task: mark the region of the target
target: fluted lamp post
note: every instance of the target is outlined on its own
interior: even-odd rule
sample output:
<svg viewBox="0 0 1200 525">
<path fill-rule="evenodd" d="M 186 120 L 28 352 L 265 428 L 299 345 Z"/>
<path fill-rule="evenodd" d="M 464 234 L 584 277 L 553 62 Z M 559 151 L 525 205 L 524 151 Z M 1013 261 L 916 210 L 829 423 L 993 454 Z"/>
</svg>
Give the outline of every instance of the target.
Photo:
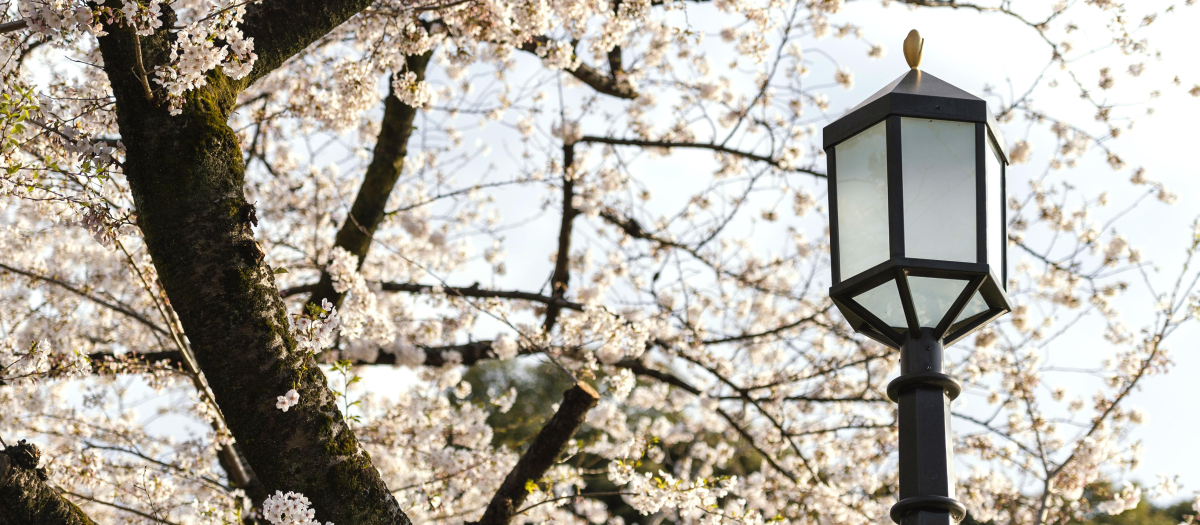
<svg viewBox="0 0 1200 525">
<path fill-rule="evenodd" d="M 904 53 L 911 70 L 823 129 L 823 143 L 828 162 L 832 268 L 831 299 L 856 331 L 900 351 L 901 375 L 888 385 L 887 395 L 899 405 L 899 501 L 891 510 L 892 520 L 901 525 L 943 525 L 962 521 L 966 509 L 954 497 L 953 450 L 950 435 L 950 402 L 960 394 L 961 384 L 943 372 L 943 349 L 1013 309 L 1006 293 L 1005 142 L 984 101 L 919 69 L 924 41 L 914 29 L 905 41 Z"/>
</svg>

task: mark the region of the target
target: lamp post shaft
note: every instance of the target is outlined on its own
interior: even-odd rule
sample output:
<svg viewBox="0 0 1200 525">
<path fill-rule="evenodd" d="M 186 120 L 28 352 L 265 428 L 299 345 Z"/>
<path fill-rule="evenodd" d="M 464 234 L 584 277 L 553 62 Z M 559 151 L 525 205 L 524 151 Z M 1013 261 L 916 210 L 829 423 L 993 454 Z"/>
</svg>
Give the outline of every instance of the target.
<svg viewBox="0 0 1200 525">
<path fill-rule="evenodd" d="M 935 337 L 932 329 L 923 328 L 917 333 L 908 333 L 901 351 L 901 375 L 888 386 L 888 396 L 899 405 L 899 501 L 891 510 L 892 520 L 901 525 L 955 525 L 965 516 L 965 508 L 954 497 L 953 451 L 950 430 L 950 403 L 962 391 L 958 382 L 943 373 L 943 343 Z"/>
</svg>

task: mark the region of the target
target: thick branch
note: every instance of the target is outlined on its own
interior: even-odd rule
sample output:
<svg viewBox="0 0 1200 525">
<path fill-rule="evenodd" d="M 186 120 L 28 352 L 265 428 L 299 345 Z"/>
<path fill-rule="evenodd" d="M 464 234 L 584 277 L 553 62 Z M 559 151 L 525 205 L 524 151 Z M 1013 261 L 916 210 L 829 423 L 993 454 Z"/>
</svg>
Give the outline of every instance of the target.
<svg viewBox="0 0 1200 525">
<path fill-rule="evenodd" d="M 586 64 L 581 63 L 578 67 L 564 70 L 597 92 L 618 98 L 627 99 L 634 99 L 638 97 L 635 87 L 628 80 L 623 71 L 619 74 L 607 75 Z M 521 45 L 518 49 L 537 55 L 538 47 L 545 46 L 550 40 L 544 36 L 538 36 Z"/>
<path fill-rule="evenodd" d="M 264 0 L 260 2 L 248 4 L 241 28 L 245 37 L 254 39 L 254 51 L 258 56 L 251 73 L 240 81 L 243 88 L 280 67 L 285 61 L 325 35 L 373 3 L 375 0 Z"/>
<path fill-rule="evenodd" d="M 0 525 L 96 525 L 78 506 L 63 497 L 60 492 L 45 482 L 37 471 L 19 463 L 17 459 L 4 452 L 0 452 Z"/>
<path fill-rule="evenodd" d="M 483 516 L 477 523 L 481 525 L 505 525 L 510 522 L 516 510 L 521 507 L 528 495 L 526 484 L 531 481 L 537 482 L 558 459 L 576 432 L 583 423 L 588 411 L 598 403 L 599 395 L 591 386 L 581 382 L 565 392 L 563 401 L 556 413 L 542 429 L 506 478 L 490 502 Z"/>
<path fill-rule="evenodd" d="M 491 341 L 477 341 L 459 345 L 435 346 L 420 346 L 426 355 L 423 366 L 440 367 L 452 362 L 470 366 L 482 360 L 495 358 Z M 93 365 L 93 372 L 99 373 L 113 367 L 104 365 L 111 362 L 121 363 L 143 363 L 147 365 L 161 363 L 164 367 L 184 371 L 183 356 L 177 351 L 162 351 L 158 352 L 132 353 L 117 356 L 110 352 L 97 352 L 88 355 Z M 380 352 L 374 361 L 356 360 L 351 363 L 355 366 L 370 365 L 394 365 L 398 363 L 397 354 Z M 534 353 L 530 349 L 522 348 L 518 351 L 522 354 Z"/>
<path fill-rule="evenodd" d="M 0 24 L 0 34 L 6 34 L 4 33 L 14 32 L 26 28 L 28 25 L 27 21 L 24 19 L 8 22 Z"/>
<path fill-rule="evenodd" d="M 413 130 L 413 123 L 418 110 L 399 101 L 389 82 L 389 93 L 385 100 L 384 114 L 371 161 L 365 174 L 364 179 L 351 209 L 335 239 L 335 245 L 358 257 L 361 267 L 370 248 L 373 235 L 385 216 L 385 206 L 400 175 L 408 150 L 407 146 Z M 331 274 L 324 270 L 308 302 L 319 306 L 323 300 L 328 300 L 336 306 L 341 304 L 345 294 L 334 290 Z M 408 70 L 416 73 L 418 79 L 423 80 L 431 52 L 420 55 L 409 56 L 406 60 Z"/>
<path fill-rule="evenodd" d="M 480 298 L 497 298 L 519 300 L 545 304 L 557 304 L 560 308 L 578 311 L 583 311 L 583 304 L 563 299 L 530 292 L 503 290 L 496 290 L 479 288 L 477 284 L 469 287 L 439 287 L 435 285 L 414 283 L 380 282 L 379 286 L 382 291 L 427 294 L 440 293 L 451 297 Z M 318 284 L 306 284 L 284 289 L 279 292 L 282 297 L 287 297 L 298 294 L 312 292 L 317 289 Z"/>
<path fill-rule="evenodd" d="M 433 347 L 419 347 L 424 350 L 426 355 L 424 363 L 425 366 L 438 367 L 443 366 L 453 361 L 463 365 L 470 366 L 482 360 L 490 359 L 495 357 L 491 341 L 479 341 L 465 344 Z M 381 352 L 373 364 L 394 364 L 398 363 L 396 354 Z M 372 364 L 364 362 L 360 364 Z"/>
</svg>

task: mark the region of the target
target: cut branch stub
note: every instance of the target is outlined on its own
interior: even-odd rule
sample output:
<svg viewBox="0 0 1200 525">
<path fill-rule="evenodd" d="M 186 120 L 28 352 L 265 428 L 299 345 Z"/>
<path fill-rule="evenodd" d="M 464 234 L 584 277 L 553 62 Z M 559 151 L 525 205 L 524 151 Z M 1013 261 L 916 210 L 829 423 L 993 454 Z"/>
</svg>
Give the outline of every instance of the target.
<svg viewBox="0 0 1200 525">
<path fill-rule="evenodd" d="M 558 459 L 583 422 L 589 410 L 597 405 L 600 395 L 588 384 L 580 382 L 564 393 L 563 401 L 558 410 L 540 431 L 529 448 L 510 472 L 490 502 L 478 525 L 504 525 L 510 522 L 516 510 L 520 508 L 529 494 L 526 483 L 537 482 Z"/>
</svg>

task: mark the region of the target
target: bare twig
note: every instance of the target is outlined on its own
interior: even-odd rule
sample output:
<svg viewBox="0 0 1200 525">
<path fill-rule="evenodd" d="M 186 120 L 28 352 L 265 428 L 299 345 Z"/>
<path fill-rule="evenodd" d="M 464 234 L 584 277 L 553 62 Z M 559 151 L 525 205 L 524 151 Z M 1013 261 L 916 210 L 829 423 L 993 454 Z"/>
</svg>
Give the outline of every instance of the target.
<svg viewBox="0 0 1200 525">
<path fill-rule="evenodd" d="M 133 35 L 134 37 L 135 65 L 139 81 L 143 88 L 146 100 L 152 102 L 154 99 L 152 91 L 149 84 L 147 74 L 144 65 L 141 47 L 140 37 L 137 33 L 135 28 Z"/>
</svg>

